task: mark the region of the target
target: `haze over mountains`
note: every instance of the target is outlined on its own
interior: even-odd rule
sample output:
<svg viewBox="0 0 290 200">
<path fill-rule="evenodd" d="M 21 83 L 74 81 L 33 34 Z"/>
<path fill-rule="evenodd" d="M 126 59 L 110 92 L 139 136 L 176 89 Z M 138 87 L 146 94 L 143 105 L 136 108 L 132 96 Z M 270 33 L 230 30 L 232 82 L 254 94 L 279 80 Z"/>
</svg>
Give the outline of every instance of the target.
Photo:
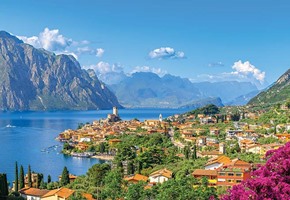
<svg viewBox="0 0 290 200">
<path fill-rule="evenodd" d="M 137 72 L 122 79 L 119 83 L 110 85 L 110 87 L 117 97 L 122 105 L 126 107 L 186 107 L 190 105 L 194 108 L 199 105 L 203 106 L 207 102 L 213 103 L 218 105 L 229 104 L 234 105 L 236 104 L 235 99 L 240 98 L 236 101 L 240 105 L 246 104 L 248 100 L 258 93 L 257 87 L 253 84 L 249 82 L 228 81 L 220 82 L 207 82 L 193 83 L 188 79 L 167 74 L 160 78 L 157 74 L 150 72 Z"/>
<path fill-rule="evenodd" d="M 0 31 L 0 110 L 62 110 L 66 109 L 75 110 L 102 109 L 110 109 L 114 106 L 121 107 L 115 95 L 102 83 L 98 79 L 94 72 L 84 70 L 73 56 L 65 55 L 57 55 L 42 49 L 37 49 L 32 46 L 27 44 L 15 37 L 4 31 Z"/>
<path fill-rule="evenodd" d="M 108 74 L 100 78 L 108 83 L 108 87 L 102 82 L 98 78 L 94 71 L 82 69 L 80 65 L 74 57 L 69 55 L 57 55 L 43 49 L 37 49 L 30 45 L 24 43 L 16 37 L 11 35 L 4 31 L 0 31 L 0 110 L 63 110 L 67 109 L 74 110 L 105 109 L 111 109 L 113 106 L 134 108 L 138 107 L 143 108 L 149 107 L 170 108 L 177 108 L 181 107 L 192 108 L 196 108 L 211 103 L 218 106 L 229 105 L 244 105 L 259 92 L 255 84 L 248 82 L 229 81 L 215 82 L 205 82 L 193 83 L 189 79 L 167 74 L 161 77 L 154 73 L 150 72 L 137 72 L 130 75 Z M 289 97 L 290 90 L 289 81 L 289 69 L 267 92 L 263 92 L 249 102 L 252 103 L 272 101 L 278 102 Z"/>
</svg>

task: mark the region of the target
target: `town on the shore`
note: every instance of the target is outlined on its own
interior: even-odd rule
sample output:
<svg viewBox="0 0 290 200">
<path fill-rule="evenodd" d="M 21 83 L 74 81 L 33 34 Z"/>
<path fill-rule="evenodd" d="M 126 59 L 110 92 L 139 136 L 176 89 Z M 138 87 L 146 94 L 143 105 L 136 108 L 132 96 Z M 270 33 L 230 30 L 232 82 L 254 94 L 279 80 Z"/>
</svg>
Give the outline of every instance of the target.
<svg viewBox="0 0 290 200">
<path fill-rule="evenodd" d="M 250 179 L 252 172 L 265 164 L 267 160 L 265 156 L 267 151 L 281 148 L 290 138 L 290 125 L 289 120 L 290 112 L 289 103 L 276 105 L 269 110 L 254 110 L 249 107 L 229 107 L 219 108 L 214 105 L 209 105 L 192 111 L 163 118 L 162 113 L 154 119 L 147 119 L 143 121 L 135 119 L 124 121 L 118 112 L 118 108 L 114 107 L 112 114 L 108 114 L 107 118 L 94 121 L 92 123 L 80 124 L 76 130 L 66 130 L 58 135 L 57 140 L 63 142 L 63 153 L 71 156 L 82 157 L 89 159 L 97 158 L 108 161 L 104 164 L 98 164 L 92 167 L 85 176 L 76 177 L 65 170 L 62 175 L 69 179 L 64 183 L 63 177 L 59 176 L 59 183 L 40 183 L 38 173 L 26 174 L 22 188 L 16 187 L 21 197 L 28 199 L 55 200 L 64 199 L 162 199 L 167 196 L 160 191 L 167 191 L 162 186 L 168 182 L 166 187 L 174 190 L 181 181 L 189 180 L 189 189 L 197 192 L 202 190 L 200 199 L 217 199 L 227 192 L 228 188 Z M 85 188 L 85 180 L 95 184 L 93 189 Z M 108 185 L 118 179 L 120 181 L 114 185 Z M 119 174 L 112 174 L 117 170 Z M 181 190 L 186 193 L 186 188 Z M 168 184 L 172 180 L 174 184 Z M 15 181 L 12 189 L 15 189 Z M 134 188 L 137 184 L 139 189 Z"/>
</svg>

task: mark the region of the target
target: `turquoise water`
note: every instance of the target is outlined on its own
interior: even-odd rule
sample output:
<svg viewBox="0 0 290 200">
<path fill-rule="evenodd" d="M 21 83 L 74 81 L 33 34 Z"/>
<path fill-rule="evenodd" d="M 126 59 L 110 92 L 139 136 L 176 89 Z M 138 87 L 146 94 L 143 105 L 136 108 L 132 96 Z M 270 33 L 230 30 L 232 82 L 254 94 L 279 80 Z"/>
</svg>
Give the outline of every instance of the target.
<svg viewBox="0 0 290 200">
<path fill-rule="evenodd" d="M 17 161 L 19 166 L 23 165 L 26 174 L 29 163 L 33 171 L 40 173 L 43 173 L 46 181 L 48 175 L 51 175 L 53 180 L 57 180 L 58 175 L 60 175 L 65 165 L 72 174 L 79 175 L 85 174 L 88 169 L 93 165 L 102 161 L 95 159 L 70 157 L 59 153 L 61 149 L 61 143 L 55 140 L 59 133 L 67 129 L 76 129 L 78 123 L 82 123 L 91 122 L 102 118 L 106 118 L 107 114 L 111 113 L 111 110 L 102 110 L 100 111 L 68 111 L 46 112 L 0 112 L 0 173 L 7 173 L 8 179 L 11 182 L 14 178 L 15 162 Z M 187 110 L 165 109 L 125 109 L 123 110 L 119 110 L 119 114 L 123 120 L 129 120 L 137 117 L 139 120 L 152 119 L 158 119 L 160 112 L 165 117 L 178 113 L 182 113 Z M 49 152 L 42 152 L 41 150 L 49 148 Z"/>
</svg>

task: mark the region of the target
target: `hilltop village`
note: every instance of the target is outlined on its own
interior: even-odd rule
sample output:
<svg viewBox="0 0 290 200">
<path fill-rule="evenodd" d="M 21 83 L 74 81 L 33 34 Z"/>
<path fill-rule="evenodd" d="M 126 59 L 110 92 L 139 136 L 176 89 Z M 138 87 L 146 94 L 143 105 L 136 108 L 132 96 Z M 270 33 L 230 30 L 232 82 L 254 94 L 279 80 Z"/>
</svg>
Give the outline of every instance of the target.
<svg viewBox="0 0 290 200">
<path fill-rule="evenodd" d="M 108 160 L 106 164 L 96 164 L 83 176 L 77 177 L 68 173 L 69 181 L 65 184 L 61 184 L 62 178 L 58 182 L 46 184 L 27 187 L 19 191 L 22 197 L 28 198 L 41 193 L 40 199 L 45 199 L 49 196 L 55 196 L 63 190 L 73 198 L 78 195 L 78 199 L 119 199 L 124 197 L 128 199 L 190 199 L 194 198 L 205 199 L 218 199 L 233 186 L 252 178 L 252 173 L 267 162 L 266 152 L 282 147 L 290 138 L 290 113 L 289 104 L 273 106 L 269 111 L 254 110 L 248 107 L 231 107 L 219 108 L 214 105 L 209 105 L 193 111 L 164 118 L 162 117 L 162 113 L 154 119 L 149 119 L 142 121 L 135 119 L 127 121 L 122 120 L 117 108 L 113 107 L 113 113 L 108 115 L 106 119 L 102 119 L 85 124 L 80 124 L 76 130 L 66 130 L 58 135 L 57 140 L 64 143 L 62 152 L 71 156 L 93 158 Z"/>
</svg>

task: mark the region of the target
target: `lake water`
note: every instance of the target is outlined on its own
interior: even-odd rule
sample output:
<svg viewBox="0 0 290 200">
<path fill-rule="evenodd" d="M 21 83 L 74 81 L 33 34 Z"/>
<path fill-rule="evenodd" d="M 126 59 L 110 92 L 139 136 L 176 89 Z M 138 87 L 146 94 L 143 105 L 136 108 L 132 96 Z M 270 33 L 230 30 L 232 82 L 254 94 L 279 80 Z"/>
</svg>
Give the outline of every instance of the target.
<svg viewBox="0 0 290 200">
<path fill-rule="evenodd" d="M 15 162 L 18 161 L 18 166 L 23 165 L 25 173 L 27 172 L 28 165 L 31 165 L 31 170 L 42 174 L 43 172 L 46 182 L 48 174 L 52 176 L 52 180 L 56 181 L 58 176 L 62 173 L 64 166 L 68 167 L 69 172 L 76 175 L 80 175 L 85 174 L 88 169 L 93 165 L 97 163 L 104 162 L 97 159 L 81 158 L 66 156 L 60 153 L 62 147 L 61 143 L 55 140 L 59 133 L 67 129 L 76 129 L 78 123 L 82 123 L 91 122 L 102 118 L 106 118 L 107 114 L 111 113 L 111 110 L 102 110 L 100 111 L 68 111 L 46 112 L 0 112 L 0 173 L 6 173 L 10 182 L 14 181 Z M 186 112 L 188 110 L 164 109 L 125 109 L 123 110 L 119 110 L 119 114 L 123 120 L 129 120 L 135 118 L 137 118 L 142 121 L 146 119 L 158 119 L 160 112 L 164 118 L 174 114 Z M 49 148 L 50 147 L 48 152 L 42 152 L 41 150 Z"/>
</svg>

